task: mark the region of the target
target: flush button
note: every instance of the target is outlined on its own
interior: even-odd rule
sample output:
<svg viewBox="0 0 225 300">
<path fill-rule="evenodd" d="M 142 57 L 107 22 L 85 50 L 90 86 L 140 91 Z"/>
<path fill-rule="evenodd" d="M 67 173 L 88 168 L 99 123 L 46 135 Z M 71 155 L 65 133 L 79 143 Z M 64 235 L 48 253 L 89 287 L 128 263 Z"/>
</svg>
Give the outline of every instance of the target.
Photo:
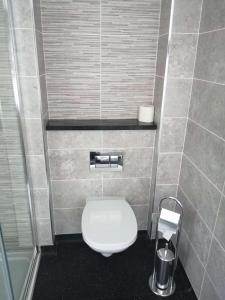
<svg viewBox="0 0 225 300">
<path fill-rule="evenodd" d="M 105 154 L 98 152 L 90 152 L 90 169 L 93 170 L 100 169 L 106 171 L 122 171 L 123 161 L 123 155 L 120 153 L 109 153 Z"/>
</svg>

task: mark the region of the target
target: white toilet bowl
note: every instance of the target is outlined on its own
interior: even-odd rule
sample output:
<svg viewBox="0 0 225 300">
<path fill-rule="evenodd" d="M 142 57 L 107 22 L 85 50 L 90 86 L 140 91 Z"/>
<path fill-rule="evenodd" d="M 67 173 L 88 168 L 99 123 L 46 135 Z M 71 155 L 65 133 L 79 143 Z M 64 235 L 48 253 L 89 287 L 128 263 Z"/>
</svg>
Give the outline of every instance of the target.
<svg viewBox="0 0 225 300">
<path fill-rule="evenodd" d="M 101 253 L 103 256 L 108 257 L 115 253 L 122 252 L 134 243 L 137 237 L 137 223 L 136 218 L 132 209 L 128 203 L 125 199 L 121 198 L 122 199 L 112 200 L 88 200 L 85 207 L 83 211 L 81 225 L 83 238 L 86 243 L 94 250 Z"/>
</svg>

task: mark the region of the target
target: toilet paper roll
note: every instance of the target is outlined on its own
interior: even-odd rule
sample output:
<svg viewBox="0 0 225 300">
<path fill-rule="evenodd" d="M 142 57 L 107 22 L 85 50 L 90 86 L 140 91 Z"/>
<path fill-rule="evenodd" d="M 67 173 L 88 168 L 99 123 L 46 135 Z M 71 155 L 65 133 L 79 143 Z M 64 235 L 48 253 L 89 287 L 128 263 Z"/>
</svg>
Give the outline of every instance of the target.
<svg viewBox="0 0 225 300">
<path fill-rule="evenodd" d="M 154 106 L 152 105 L 150 106 L 140 106 L 139 109 L 139 113 L 138 118 L 139 122 L 141 122 L 152 123 L 154 119 Z"/>
<path fill-rule="evenodd" d="M 162 208 L 160 214 L 158 226 L 158 230 L 162 233 L 162 237 L 166 239 L 168 241 L 170 240 L 173 234 L 176 234 L 178 227 L 180 219 L 180 217 L 181 217 L 179 213 L 173 212 L 173 211 Z"/>
</svg>

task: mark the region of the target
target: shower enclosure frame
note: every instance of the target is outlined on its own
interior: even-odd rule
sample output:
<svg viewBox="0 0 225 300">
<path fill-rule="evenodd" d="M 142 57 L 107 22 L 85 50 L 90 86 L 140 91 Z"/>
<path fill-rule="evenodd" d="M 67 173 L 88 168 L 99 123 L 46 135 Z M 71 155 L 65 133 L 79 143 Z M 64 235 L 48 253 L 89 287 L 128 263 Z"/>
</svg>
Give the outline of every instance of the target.
<svg viewBox="0 0 225 300">
<path fill-rule="evenodd" d="M 3 4 L 7 12 L 8 20 L 9 47 L 11 67 L 11 74 L 16 112 L 18 123 L 19 137 L 22 151 L 23 159 L 23 166 L 25 179 L 26 183 L 28 200 L 29 210 L 29 215 L 31 224 L 31 228 L 33 247 L 33 252 L 32 256 L 26 277 L 24 281 L 24 285 L 20 295 L 20 299 L 31 299 L 37 271 L 40 260 L 40 248 L 38 245 L 38 237 L 36 220 L 35 213 L 35 208 L 31 192 L 31 185 L 29 180 L 28 171 L 28 165 L 25 148 L 26 135 L 25 130 L 25 126 L 23 116 L 23 108 L 21 102 L 21 93 L 18 75 L 18 64 L 16 52 L 16 46 L 13 22 L 13 18 L 12 5 L 11 0 L 3 0 Z M 8 271 L 8 275 L 10 283 L 8 287 L 10 289 L 10 293 L 13 300 L 14 299 L 9 269 L 7 266 L 7 257 L 6 253 L 4 253 L 6 257 L 6 267 L 5 271 Z M 4 238 L 1 234 L 3 241 L 3 247 L 4 245 Z"/>
</svg>

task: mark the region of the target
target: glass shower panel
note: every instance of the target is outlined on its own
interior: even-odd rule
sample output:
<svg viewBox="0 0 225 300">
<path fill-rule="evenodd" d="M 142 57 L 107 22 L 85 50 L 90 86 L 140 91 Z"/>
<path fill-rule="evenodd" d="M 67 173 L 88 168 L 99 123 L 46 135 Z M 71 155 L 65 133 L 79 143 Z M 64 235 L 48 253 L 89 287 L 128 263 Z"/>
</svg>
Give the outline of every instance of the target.
<svg viewBox="0 0 225 300">
<path fill-rule="evenodd" d="M 32 223 L 30 209 L 29 187 L 27 182 L 25 158 L 24 145 L 24 135 L 21 129 L 21 118 L 19 110 L 15 100 L 18 99 L 19 91 L 16 95 L 15 86 L 15 81 L 17 80 L 14 64 L 16 60 L 13 57 L 13 34 L 12 27 L 10 23 L 10 11 L 6 0 L 0 0 L 0 222 L 2 229 L 2 234 L 4 241 L 14 298 L 15 300 L 19 299 L 26 289 L 26 284 L 31 266 L 36 253 L 36 248 L 34 243 Z M 0 300 L 9 299 L 4 296 L 0 294 Z M 1 265 L 1 276 L 6 271 Z"/>
<path fill-rule="evenodd" d="M 11 281 L 10 277 L 8 264 L 6 255 L 4 243 L 2 234 L 1 225 L 0 226 L 0 299 L 8 300 L 12 300 L 13 299 L 13 295 Z"/>
</svg>

